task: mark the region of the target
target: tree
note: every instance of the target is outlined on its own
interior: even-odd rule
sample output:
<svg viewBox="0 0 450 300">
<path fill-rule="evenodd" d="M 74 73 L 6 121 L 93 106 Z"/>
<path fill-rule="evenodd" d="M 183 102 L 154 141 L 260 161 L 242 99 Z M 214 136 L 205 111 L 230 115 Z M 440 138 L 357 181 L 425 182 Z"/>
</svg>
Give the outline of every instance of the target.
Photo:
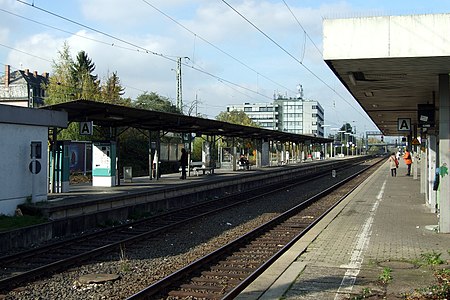
<svg viewBox="0 0 450 300">
<path fill-rule="evenodd" d="M 58 59 L 53 61 L 53 69 L 49 78 L 49 84 L 44 87 L 48 96 L 45 100 L 45 104 L 50 105 L 70 101 L 75 99 L 75 92 L 74 83 L 71 71 L 72 69 L 73 61 L 70 55 L 70 50 L 69 45 L 65 42 L 61 51 L 58 51 Z"/>
<path fill-rule="evenodd" d="M 254 127 L 260 127 L 260 125 L 256 123 L 252 120 L 249 117 L 245 112 L 236 110 L 232 110 L 234 111 L 226 112 L 222 112 L 216 117 L 216 121 L 217 120 L 230 123 L 235 124 Z"/>
<path fill-rule="evenodd" d="M 216 120 L 230 123 L 240 125 L 255 127 L 260 127 L 260 125 L 253 121 L 244 111 L 233 110 L 229 112 L 221 112 L 217 117 L 216 115 Z M 250 150 L 254 147 L 252 139 L 248 138 L 237 138 L 233 141 L 236 143 L 237 147 L 242 149 L 249 155 L 252 151 Z M 223 138 L 223 142 L 227 143 L 229 142 L 228 138 Z"/>
<path fill-rule="evenodd" d="M 108 76 L 105 83 L 101 85 L 101 100 L 108 103 L 115 104 L 130 106 L 131 102 L 122 98 L 125 89 L 121 85 L 119 77 L 117 76 L 117 72 L 113 72 L 110 77 Z"/>
<path fill-rule="evenodd" d="M 353 143 L 353 136 L 349 135 L 346 137 L 345 133 L 352 134 L 353 132 L 352 126 L 348 123 L 346 123 L 340 128 L 339 137 L 339 141 L 352 141 Z"/>
<path fill-rule="evenodd" d="M 77 55 L 76 59 L 71 68 L 72 79 L 75 85 L 75 91 L 76 99 L 81 99 L 98 100 L 100 97 L 99 81 L 97 81 L 98 76 L 92 74 L 95 70 L 95 65 L 89 57 L 85 51 L 80 51 Z"/>
<path fill-rule="evenodd" d="M 181 114 L 181 111 L 167 98 L 159 95 L 153 92 L 149 93 L 145 92 L 145 93 L 138 96 L 134 104 L 136 108 L 159 111 L 163 112 L 176 113 Z"/>
<path fill-rule="evenodd" d="M 120 136 L 120 141 L 118 150 L 120 158 L 119 163 L 120 164 L 119 169 L 120 170 L 125 166 L 132 166 L 133 170 L 133 174 L 136 176 L 142 176 L 148 173 L 148 159 L 144 159 L 148 157 L 149 138 L 141 131 L 137 129 L 133 128 L 129 128 L 124 132 Z"/>
<path fill-rule="evenodd" d="M 90 79 L 95 82 L 98 78 L 98 76 L 92 74 L 95 70 L 95 65 L 92 61 L 88 56 L 86 52 L 82 50 L 82 51 L 78 52 L 77 56 L 72 68 L 72 73 L 74 77 L 74 79 L 79 79 L 78 75 L 85 72 L 90 75 Z"/>
<path fill-rule="evenodd" d="M 144 157 L 148 156 L 148 145 L 149 137 L 138 129 L 130 128 L 121 136 L 120 150 L 122 162 L 127 164 L 133 166 L 133 170 L 142 175 L 146 172 L 148 173 L 148 161 L 141 159 Z M 149 93 L 145 92 L 137 97 L 136 101 L 132 103 L 135 108 L 182 114 L 172 103 L 169 99 L 161 96 L 153 92 Z M 168 143 L 170 139 L 166 136 L 161 138 L 161 143 Z M 166 168 L 170 170 L 170 164 L 161 164 L 162 169 Z M 154 140 L 156 132 L 152 133 Z"/>
</svg>

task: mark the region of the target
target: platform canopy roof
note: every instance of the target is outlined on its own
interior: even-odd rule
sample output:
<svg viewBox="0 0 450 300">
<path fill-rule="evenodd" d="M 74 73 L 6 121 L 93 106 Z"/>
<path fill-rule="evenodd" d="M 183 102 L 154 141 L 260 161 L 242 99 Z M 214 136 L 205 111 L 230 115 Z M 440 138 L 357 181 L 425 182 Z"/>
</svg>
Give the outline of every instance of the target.
<svg viewBox="0 0 450 300">
<path fill-rule="evenodd" d="M 182 133 L 194 133 L 217 136 L 268 139 L 275 141 L 305 143 L 303 142 L 318 143 L 332 142 L 332 139 L 303 135 L 239 125 L 203 118 L 189 116 L 178 114 L 142 109 L 87 100 L 76 100 L 48 106 L 41 107 L 41 109 L 64 111 L 67 112 L 69 122 L 77 122 L 92 121 L 96 125 L 104 127 L 111 127 L 115 128 L 124 127 L 131 127 L 145 130 L 156 131 L 160 130 L 169 132 Z"/>
<path fill-rule="evenodd" d="M 373 121 L 384 134 L 393 136 L 410 134 L 403 126 L 399 128 L 400 122 L 410 119 L 412 129 L 416 126 L 422 127 L 422 122 L 430 133 L 438 128 L 439 122 L 439 74 L 448 74 L 450 70 L 450 40 L 448 36 L 450 25 L 450 14 L 438 14 L 436 15 L 423 15 L 370 17 L 324 20 L 324 60 Z M 423 107 L 432 110 L 436 126 L 425 124 L 431 120 L 423 122 L 419 119 L 430 117 L 423 114 Z"/>
</svg>

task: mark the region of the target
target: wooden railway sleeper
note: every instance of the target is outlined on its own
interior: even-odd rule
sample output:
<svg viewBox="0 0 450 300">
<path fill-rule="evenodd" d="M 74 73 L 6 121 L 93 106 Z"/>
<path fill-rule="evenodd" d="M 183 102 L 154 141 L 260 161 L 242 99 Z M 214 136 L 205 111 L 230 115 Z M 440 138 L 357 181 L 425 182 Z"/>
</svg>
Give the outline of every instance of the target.
<svg viewBox="0 0 450 300">
<path fill-rule="evenodd" d="M 168 293 L 170 295 L 168 296 L 177 297 L 183 299 L 187 299 L 185 298 L 189 297 L 189 299 L 199 299 L 216 300 L 220 300 L 222 296 L 218 295 L 213 295 L 201 293 L 188 293 L 181 291 L 172 291 Z"/>
<path fill-rule="evenodd" d="M 266 244 L 270 245 L 284 243 L 289 242 L 292 238 L 296 236 L 296 234 L 292 234 L 288 237 L 279 237 L 259 239 L 252 241 L 251 245 L 257 245 Z"/>
<path fill-rule="evenodd" d="M 224 266 L 238 268 L 244 268 L 253 269 L 260 264 L 260 261 L 256 262 L 250 263 L 249 264 L 247 260 L 243 261 L 236 261 L 231 263 L 229 262 L 219 262 L 219 264 L 217 265 Z"/>
<path fill-rule="evenodd" d="M 270 240 L 271 239 L 259 240 L 253 241 L 250 245 L 250 246 L 259 247 L 264 247 L 265 245 L 270 246 L 278 245 L 281 244 L 285 244 L 289 242 L 296 235 L 292 235 L 290 239 L 289 238 Z"/>
<path fill-rule="evenodd" d="M 229 264 L 238 264 L 243 263 L 243 262 L 242 258 L 238 258 L 232 257 L 234 258 L 225 259 L 227 260 L 220 261 L 220 263 Z M 260 260 L 257 260 L 252 257 L 249 259 L 253 259 L 254 260 L 249 260 L 248 257 L 245 261 L 246 264 L 251 265 L 259 264 L 260 262 Z"/>
<path fill-rule="evenodd" d="M 208 291 L 221 292 L 223 291 L 223 287 L 221 286 L 213 285 L 209 285 L 191 284 L 183 284 L 179 287 L 182 289 L 188 290 L 203 290 Z M 221 284 L 219 283 L 217 282 L 217 284 Z"/>
<path fill-rule="evenodd" d="M 248 276 L 248 272 L 247 274 L 242 274 L 223 272 L 205 271 L 204 271 L 200 273 L 203 274 L 201 275 L 212 277 L 224 277 L 233 278 L 244 279 Z"/>
<path fill-rule="evenodd" d="M 234 266 L 228 266 L 218 265 L 220 266 L 215 266 L 211 267 L 211 271 L 223 271 L 244 272 L 249 273 L 253 271 L 255 269 L 253 268 L 249 268 Z"/>
<path fill-rule="evenodd" d="M 248 245 L 243 248 L 240 248 L 239 251 L 244 252 L 250 252 L 251 254 L 255 253 L 260 254 L 270 254 L 273 252 L 263 247 L 257 247 L 257 248 L 250 245 Z"/>
<path fill-rule="evenodd" d="M 191 280 L 191 282 L 214 283 L 218 283 L 218 282 L 222 284 L 236 284 L 242 281 L 239 280 L 233 279 L 226 278 L 228 279 L 220 278 L 216 278 L 198 277 L 193 277 Z"/>
</svg>

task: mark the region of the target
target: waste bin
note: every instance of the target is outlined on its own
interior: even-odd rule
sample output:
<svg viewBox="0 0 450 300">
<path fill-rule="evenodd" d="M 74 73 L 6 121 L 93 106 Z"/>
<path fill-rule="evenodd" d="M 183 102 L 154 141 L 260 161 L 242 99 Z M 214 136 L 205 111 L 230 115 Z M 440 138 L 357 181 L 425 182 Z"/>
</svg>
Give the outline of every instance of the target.
<svg viewBox="0 0 450 300">
<path fill-rule="evenodd" d="M 132 167 L 130 166 L 126 167 L 123 167 L 123 174 L 124 182 L 132 182 Z"/>
</svg>

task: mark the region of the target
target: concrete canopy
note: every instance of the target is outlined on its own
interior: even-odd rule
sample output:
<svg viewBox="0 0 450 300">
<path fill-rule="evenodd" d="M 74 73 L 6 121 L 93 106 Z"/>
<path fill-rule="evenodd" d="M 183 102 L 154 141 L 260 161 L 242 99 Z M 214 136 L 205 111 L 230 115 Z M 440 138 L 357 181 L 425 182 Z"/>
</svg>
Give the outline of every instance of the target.
<svg viewBox="0 0 450 300">
<path fill-rule="evenodd" d="M 171 113 L 140 109 L 87 100 L 76 100 L 43 107 L 39 109 L 63 111 L 67 113 L 69 122 L 93 121 L 95 125 L 114 128 L 125 127 L 132 127 L 146 130 L 155 131 L 160 130 L 179 133 L 198 133 L 213 136 L 238 137 L 273 140 L 273 141 L 305 143 L 305 142 L 316 143 L 328 143 L 334 141 L 331 139 L 297 134 L 240 125 L 203 118 Z"/>
<path fill-rule="evenodd" d="M 431 104 L 434 109 L 435 129 L 439 127 L 439 98 L 438 94 L 439 84 L 439 74 L 448 74 L 450 69 L 450 39 L 448 35 L 450 31 L 450 14 L 431 15 L 390 16 L 324 20 L 324 59 L 331 69 L 383 133 L 391 136 L 406 135 L 411 132 L 399 131 L 398 119 L 411 119 L 411 128 L 419 125 L 418 104 Z M 429 132 L 433 132 L 433 127 L 429 127 Z"/>
</svg>

